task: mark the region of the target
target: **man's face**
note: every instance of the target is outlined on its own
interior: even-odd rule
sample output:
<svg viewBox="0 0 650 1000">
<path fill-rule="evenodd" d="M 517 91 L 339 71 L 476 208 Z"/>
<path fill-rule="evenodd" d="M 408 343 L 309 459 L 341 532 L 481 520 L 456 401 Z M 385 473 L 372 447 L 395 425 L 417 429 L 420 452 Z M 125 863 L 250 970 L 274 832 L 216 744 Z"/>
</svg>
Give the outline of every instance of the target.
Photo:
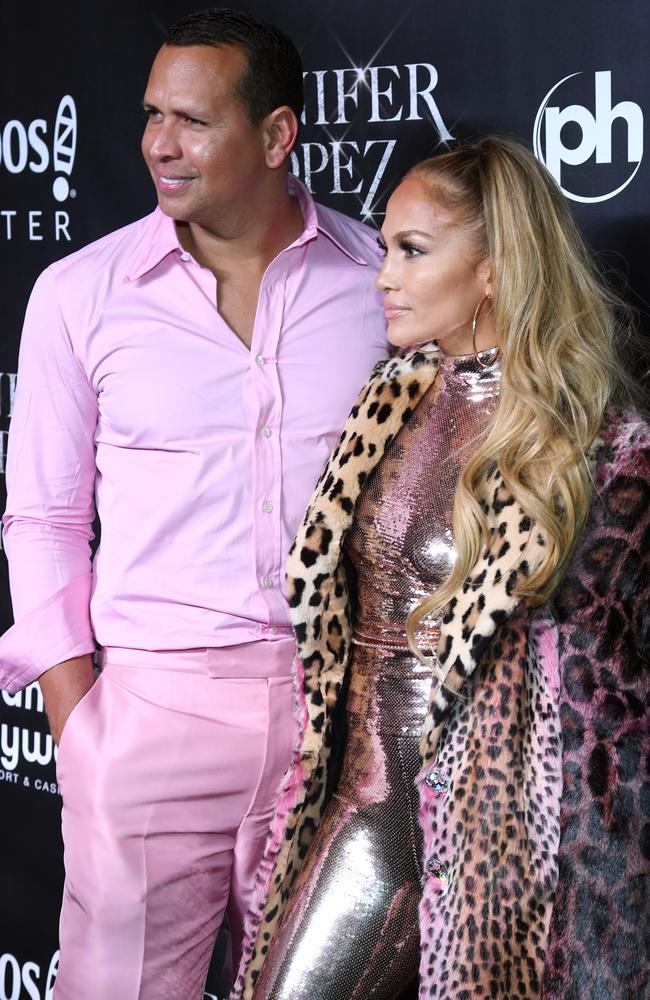
<svg viewBox="0 0 650 1000">
<path fill-rule="evenodd" d="M 198 45 L 183 47 L 162 46 L 153 64 L 143 102 L 148 118 L 142 141 L 142 151 L 156 187 L 160 208 L 175 220 L 191 222 L 209 229 L 217 224 L 222 211 L 248 201 L 268 170 L 265 163 L 265 139 L 262 125 L 253 125 L 235 88 L 247 66 L 247 57 L 241 49 L 230 45 L 219 47 Z"/>
</svg>

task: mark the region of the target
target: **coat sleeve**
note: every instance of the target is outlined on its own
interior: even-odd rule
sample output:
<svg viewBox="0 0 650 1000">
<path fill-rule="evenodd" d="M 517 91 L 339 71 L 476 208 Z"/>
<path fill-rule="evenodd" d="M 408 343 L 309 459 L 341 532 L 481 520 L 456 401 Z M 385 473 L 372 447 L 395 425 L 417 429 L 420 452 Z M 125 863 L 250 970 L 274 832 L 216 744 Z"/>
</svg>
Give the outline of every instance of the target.
<svg viewBox="0 0 650 1000">
<path fill-rule="evenodd" d="M 650 787 L 645 769 L 650 753 L 648 706 L 650 689 L 650 448 L 640 448 L 596 498 L 568 576 L 555 599 L 560 645 L 560 708 L 563 744 L 563 782 L 558 886 L 552 915 L 543 993 L 545 1000 L 604 996 L 616 1000 L 650 995 L 646 954 L 648 927 L 650 868 Z"/>
<path fill-rule="evenodd" d="M 40 276 L 29 300 L 21 342 L 16 393 L 10 429 L 7 465 L 7 505 L 3 520 L 3 539 L 9 565 L 15 625 L 0 639 L 0 686 L 13 692 L 35 680 L 41 673 L 62 660 L 94 650 L 89 611 L 91 580 L 90 568 L 95 476 L 94 440 L 97 417 L 97 398 L 75 354 L 58 296 L 55 269 L 51 267 Z"/>
</svg>

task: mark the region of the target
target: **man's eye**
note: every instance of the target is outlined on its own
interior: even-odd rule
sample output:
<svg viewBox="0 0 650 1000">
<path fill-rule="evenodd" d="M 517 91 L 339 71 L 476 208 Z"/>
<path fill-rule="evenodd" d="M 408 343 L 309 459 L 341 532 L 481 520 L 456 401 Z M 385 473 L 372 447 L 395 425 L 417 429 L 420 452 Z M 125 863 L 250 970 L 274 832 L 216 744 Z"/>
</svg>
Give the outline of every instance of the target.
<svg viewBox="0 0 650 1000">
<path fill-rule="evenodd" d="M 187 115 L 186 120 L 187 122 L 193 125 L 205 126 L 207 123 L 204 121 Z"/>
</svg>

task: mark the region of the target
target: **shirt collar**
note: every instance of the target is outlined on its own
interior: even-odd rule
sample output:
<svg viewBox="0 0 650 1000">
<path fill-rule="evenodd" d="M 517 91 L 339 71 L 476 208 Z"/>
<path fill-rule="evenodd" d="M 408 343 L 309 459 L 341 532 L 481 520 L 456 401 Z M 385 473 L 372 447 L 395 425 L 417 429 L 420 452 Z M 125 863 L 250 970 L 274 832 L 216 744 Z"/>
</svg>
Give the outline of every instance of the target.
<svg viewBox="0 0 650 1000">
<path fill-rule="evenodd" d="M 305 185 L 290 173 L 288 177 L 288 192 L 297 198 L 304 221 L 304 230 L 293 245 L 300 246 L 318 237 L 319 233 L 328 238 L 335 246 L 356 263 L 366 266 L 368 261 L 358 254 L 358 242 L 353 242 L 349 236 L 349 225 L 345 217 L 317 205 Z M 135 250 L 132 263 L 128 271 L 127 280 L 132 281 L 142 277 L 156 266 L 169 254 L 182 249 L 174 221 L 157 207 L 144 221 L 143 232 Z"/>
<path fill-rule="evenodd" d="M 127 275 L 127 281 L 133 281 L 143 276 L 155 267 L 167 256 L 176 250 L 183 251 L 181 246 L 173 219 L 162 212 L 158 206 L 154 211 L 143 220 L 143 231 L 134 252 L 131 265 Z"/>
<path fill-rule="evenodd" d="M 288 187 L 289 193 L 297 198 L 303 216 L 304 224 L 303 232 L 294 245 L 301 245 L 317 237 L 320 232 L 325 236 L 353 261 L 365 267 L 369 261 L 358 253 L 359 245 L 358 239 L 353 240 L 351 230 L 353 223 L 342 214 L 326 208 L 315 203 L 310 192 L 300 180 L 290 173 L 288 177 Z"/>
</svg>

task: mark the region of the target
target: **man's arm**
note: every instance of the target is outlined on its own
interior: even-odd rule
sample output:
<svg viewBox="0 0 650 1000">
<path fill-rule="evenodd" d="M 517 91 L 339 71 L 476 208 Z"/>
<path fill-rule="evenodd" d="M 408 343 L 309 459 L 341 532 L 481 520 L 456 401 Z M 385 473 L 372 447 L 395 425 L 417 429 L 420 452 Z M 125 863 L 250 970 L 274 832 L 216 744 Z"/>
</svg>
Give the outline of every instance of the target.
<svg viewBox="0 0 650 1000">
<path fill-rule="evenodd" d="M 72 340 L 58 293 L 55 270 L 50 267 L 37 281 L 28 306 L 20 349 L 17 386 L 10 431 L 7 467 L 8 500 L 4 519 L 4 546 L 8 557 L 15 624 L 0 640 L 0 686 L 13 692 L 47 674 L 42 686 L 55 737 L 70 709 L 93 682 L 90 658 L 94 645 L 89 616 L 91 579 L 90 564 L 95 478 L 94 440 L 97 417 L 97 398 L 74 351 Z"/>
<path fill-rule="evenodd" d="M 38 680 L 42 691 L 51 732 L 55 742 L 58 745 L 62 731 L 68 717 L 72 710 L 90 688 L 94 680 L 91 654 L 68 659 L 44 672 Z"/>
</svg>

